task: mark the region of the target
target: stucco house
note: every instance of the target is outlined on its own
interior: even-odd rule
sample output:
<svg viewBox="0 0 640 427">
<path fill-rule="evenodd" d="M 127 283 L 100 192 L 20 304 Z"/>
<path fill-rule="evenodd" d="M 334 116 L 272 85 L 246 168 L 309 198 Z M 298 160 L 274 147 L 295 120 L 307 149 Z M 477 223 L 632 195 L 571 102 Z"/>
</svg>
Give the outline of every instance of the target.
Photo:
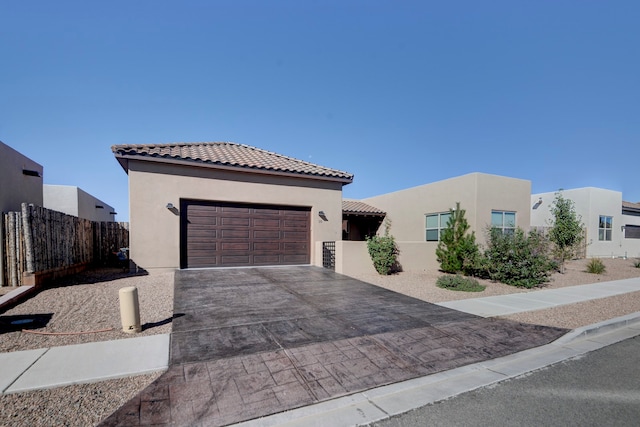
<svg viewBox="0 0 640 427">
<path fill-rule="evenodd" d="M 43 201 L 43 166 L 27 157 L 0 141 L 0 213 L 5 212 L 12 212 L 21 211 L 21 203 L 28 203 L 41 206 Z M 4 242 L 2 222 L 2 214 L 0 217 L 0 286 L 4 286 L 4 274 L 3 274 L 5 259 L 4 246 L 1 242 Z"/>
<path fill-rule="evenodd" d="M 31 203 L 42 207 L 43 201 L 43 166 L 27 157 L 0 141 L 0 212 L 20 211 L 22 203 Z"/>
<path fill-rule="evenodd" d="M 113 207 L 76 186 L 60 185 L 53 185 L 45 184 L 42 189 L 43 193 L 43 207 L 70 215 L 98 222 L 114 222 L 116 213 Z"/>
<path fill-rule="evenodd" d="M 590 187 L 562 190 L 563 197 L 572 200 L 577 214 L 581 216 L 582 221 L 586 229 L 586 257 L 640 257 L 640 204 L 623 201 L 621 192 L 606 189 Z M 550 208 L 555 198 L 555 192 L 534 194 L 531 197 L 531 227 L 548 227 L 551 223 L 551 217 Z"/>
<path fill-rule="evenodd" d="M 404 270 L 430 270 L 439 268 L 435 253 L 441 230 L 446 227 L 450 209 L 455 209 L 457 201 L 466 212 L 465 216 L 480 245 L 485 243 L 485 231 L 490 227 L 497 227 L 508 233 L 518 227 L 529 230 L 530 222 L 530 205 L 531 181 L 481 173 L 471 173 L 465 175 L 373 197 L 360 200 L 363 205 L 362 210 L 368 213 L 382 212 L 390 225 L 390 232 L 395 238 L 399 251 L 399 263 Z M 336 244 L 336 271 L 346 274 L 352 274 L 364 271 L 374 272 L 363 242 L 343 241 Z M 379 229 L 378 234 L 384 233 L 384 229 Z"/>
<path fill-rule="evenodd" d="M 152 272 L 197 267 L 309 264 L 322 265 L 322 242 L 342 239 L 342 187 L 352 182 L 353 176 L 349 173 L 324 167 L 250 146 L 226 142 L 146 145 L 118 145 L 111 147 L 115 157 L 129 176 L 130 252 L 132 267 Z"/>
</svg>

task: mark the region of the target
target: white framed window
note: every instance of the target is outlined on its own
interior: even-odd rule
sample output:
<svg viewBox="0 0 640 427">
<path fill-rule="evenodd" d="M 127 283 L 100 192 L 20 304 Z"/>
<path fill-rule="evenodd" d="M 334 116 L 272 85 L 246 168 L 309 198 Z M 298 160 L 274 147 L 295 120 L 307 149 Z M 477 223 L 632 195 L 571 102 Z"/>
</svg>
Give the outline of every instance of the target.
<svg viewBox="0 0 640 427">
<path fill-rule="evenodd" d="M 612 241 L 613 218 L 610 216 L 604 216 L 600 215 L 599 218 L 599 224 L 598 237 L 599 241 Z"/>
<path fill-rule="evenodd" d="M 439 241 L 442 230 L 446 228 L 451 214 L 448 212 L 444 213 L 426 214 L 426 241 Z"/>
<path fill-rule="evenodd" d="M 506 211 L 500 211 L 494 210 L 491 214 L 491 227 L 501 230 L 502 233 L 505 234 L 513 235 L 515 231 L 516 227 L 516 212 Z"/>
</svg>

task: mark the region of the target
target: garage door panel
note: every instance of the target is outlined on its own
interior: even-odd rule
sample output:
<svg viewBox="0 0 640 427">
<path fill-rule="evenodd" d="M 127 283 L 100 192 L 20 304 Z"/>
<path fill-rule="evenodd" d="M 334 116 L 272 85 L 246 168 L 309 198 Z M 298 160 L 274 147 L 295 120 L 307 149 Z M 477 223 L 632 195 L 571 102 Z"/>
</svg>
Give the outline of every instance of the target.
<svg viewBox="0 0 640 427">
<path fill-rule="evenodd" d="M 276 229 L 277 230 L 265 230 L 255 229 L 257 230 L 253 230 L 252 236 L 254 239 L 258 239 L 279 240 L 280 238 L 280 231 Z"/>
<path fill-rule="evenodd" d="M 222 217 L 221 216 L 220 221 L 221 226 L 228 226 L 249 227 L 250 225 L 250 218 L 234 217 Z"/>
<path fill-rule="evenodd" d="M 248 239 L 250 236 L 250 230 L 248 229 L 241 230 L 235 229 L 224 229 L 220 230 L 220 238 L 225 239 Z"/>
<path fill-rule="evenodd" d="M 246 252 L 250 250 L 252 245 L 248 242 L 230 242 L 224 241 L 219 245 L 221 249 L 221 250 L 226 252 L 233 251 L 237 251 Z"/>
<path fill-rule="evenodd" d="M 306 241 L 305 237 L 306 233 L 302 231 L 295 231 L 286 230 L 282 231 L 283 235 L 285 236 L 283 236 L 285 240 L 298 241 Z"/>
<path fill-rule="evenodd" d="M 276 219 L 255 218 L 253 222 L 253 226 L 255 227 L 264 228 L 275 228 L 279 229 L 281 226 L 281 220 L 276 218 Z"/>
<path fill-rule="evenodd" d="M 230 213 L 235 214 L 247 214 L 251 213 L 251 208 L 247 206 L 224 206 L 224 205 L 219 207 L 219 211 L 223 213 L 224 214 Z"/>
<path fill-rule="evenodd" d="M 252 250 L 257 251 L 278 251 L 280 248 L 280 243 L 278 242 L 253 242 Z"/>
<path fill-rule="evenodd" d="M 301 229 L 306 230 L 308 225 L 308 221 L 306 220 L 299 220 L 285 219 L 283 223 L 283 227 L 287 229 L 291 228 L 292 229 Z"/>
<path fill-rule="evenodd" d="M 282 257 L 282 263 L 285 264 L 299 264 L 308 263 L 306 256 L 302 255 L 287 254 L 283 254 Z"/>
<path fill-rule="evenodd" d="M 247 266 L 252 264 L 250 262 L 251 258 L 249 255 L 223 255 L 219 258 L 221 258 L 221 265 L 226 265 Z"/>
<path fill-rule="evenodd" d="M 280 256 L 278 255 L 254 255 L 253 260 L 253 264 L 256 265 L 276 265 L 281 263 Z"/>
<path fill-rule="evenodd" d="M 280 206 L 243 205 L 221 202 L 182 201 L 181 245 L 183 245 L 181 267 L 243 266 L 258 265 L 300 264 L 310 263 L 310 212 L 308 208 L 300 208 Z"/>
</svg>

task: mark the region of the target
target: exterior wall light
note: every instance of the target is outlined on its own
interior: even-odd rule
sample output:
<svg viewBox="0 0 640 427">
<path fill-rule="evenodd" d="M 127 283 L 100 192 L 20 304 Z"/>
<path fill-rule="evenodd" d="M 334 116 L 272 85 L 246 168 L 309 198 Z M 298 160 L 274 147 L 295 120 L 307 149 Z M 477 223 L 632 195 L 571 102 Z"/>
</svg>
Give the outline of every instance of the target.
<svg viewBox="0 0 640 427">
<path fill-rule="evenodd" d="M 167 203 L 166 208 L 170 210 L 174 208 L 174 205 L 171 203 Z"/>
</svg>

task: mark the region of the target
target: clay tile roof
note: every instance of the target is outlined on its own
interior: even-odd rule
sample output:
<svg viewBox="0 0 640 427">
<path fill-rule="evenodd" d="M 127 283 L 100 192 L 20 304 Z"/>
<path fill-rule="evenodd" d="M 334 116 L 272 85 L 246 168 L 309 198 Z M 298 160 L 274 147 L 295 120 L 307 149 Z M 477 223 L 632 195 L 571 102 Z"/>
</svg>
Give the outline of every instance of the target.
<svg viewBox="0 0 640 427">
<path fill-rule="evenodd" d="M 384 211 L 362 202 L 353 200 L 342 200 L 342 207 L 343 213 L 352 214 L 362 215 L 385 216 L 386 214 Z"/>
<path fill-rule="evenodd" d="M 142 145 L 118 145 L 112 146 L 112 150 L 126 171 L 126 159 L 132 159 L 161 160 L 179 163 L 191 162 L 216 167 L 226 167 L 257 171 L 299 175 L 303 176 L 337 180 L 348 183 L 352 182 L 353 175 L 343 171 L 328 168 L 247 145 L 228 142 L 207 142 L 203 143 L 148 144 Z"/>
</svg>

